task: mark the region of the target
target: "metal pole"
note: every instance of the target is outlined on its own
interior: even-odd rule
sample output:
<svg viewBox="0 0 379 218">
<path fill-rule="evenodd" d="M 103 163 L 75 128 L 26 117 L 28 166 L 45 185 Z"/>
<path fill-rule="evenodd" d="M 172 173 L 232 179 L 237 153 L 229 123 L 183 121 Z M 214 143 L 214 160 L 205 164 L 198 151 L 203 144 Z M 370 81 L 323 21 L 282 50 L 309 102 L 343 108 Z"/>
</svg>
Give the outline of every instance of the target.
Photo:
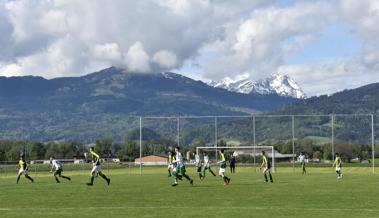
<svg viewBox="0 0 379 218">
<path fill-rule="evenodd" d="M 139 140 L 140 148 L 140 175 L 142 175 L 142 117 L 138 118 L 141 120 L 139 120 L 140 128 L 140 142 Z"/>
<path fill-rule="evenodd" d="M 334 115 L 335 117 L 334 113 L 332 116 L 331 114 L 332 129 L 332 160 L 334 160 L 334 124 L 335 120 L 333 119 L 335 119 Z"/>
<path fill-rule="evenodd" d="M 218 161 L 218 148 L 217 150 L 218 144 L 218 139 L 217 124 L 217 117 L 214 117 L 215 134 L 215 144 L 216 150 L 215 148 L 216 152 L 215 156 L 216 158 L 216 164 Z"/>
<path fill-rule="evenodd" d="M 371 130 L 372 134 L 371 135 L 372 151 L 372 172 L 374 175 L 375 171 L 375 144 L 374 127 L 374 116 L 375 115 L 371 114 Z"/>
<path fill-rule="evenodd" d="M 178 117 L 177 120 L 177 145 L 180 146 L 180 117 Z"/>
<path fill-rule="evenodd" d="M 294 121 L 294 116 L 292 116 L 292 144 L 293 156 L 292 160 L 293 164 L 293 173 L 295 173 L 295 128 L 294 123 L 295 119 Z"/>
<path fill-rule="evenodd" d="M 256 118 L 254 114 L 253 116 L 253 162 L 254 170 L 256 173 Z"/>
<path fill-rule="evenodd" d="M 273 172 L 276 172 L 275 163 L 275 153 L 274 146 L 270 147 L 272 148 L 272 158 L 273 168 Z"/>
</svg>

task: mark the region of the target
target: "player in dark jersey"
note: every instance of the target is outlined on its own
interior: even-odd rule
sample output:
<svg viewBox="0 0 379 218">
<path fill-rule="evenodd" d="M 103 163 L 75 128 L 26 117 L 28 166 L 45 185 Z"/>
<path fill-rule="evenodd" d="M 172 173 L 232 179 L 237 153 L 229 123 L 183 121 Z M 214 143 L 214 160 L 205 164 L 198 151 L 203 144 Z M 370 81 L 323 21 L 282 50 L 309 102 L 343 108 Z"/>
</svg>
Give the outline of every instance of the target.
<svg viewBox="0 0 379 218">
<path fill-rule="evenodd" d="M 95 175 L 97 174 L 101 176 L 105 181 L 106 179 L 108 186 L 110 183 L 110 179 L 106 177 L 106 175 L 102 173 L 101 169 L 100 156 L 96 153 L 94 151 L 94 147 L 90 147 L 90 153 L 92 154 L 92 158 L 93 166 L 91 173 L 91 178 L 90 182 L 87 183 L 88 186 L 92 186 L 94 181 Z"/>
<path fill-rule="evenodd" d="M 270 180 L 270 182 L 273 183 L 273 179 L 270 171 L 271 169 L 271 163 L 268 157 L 266 156 L 265 151 L 262 151 L 262 163 L 260 168 L 261 170 L 264 166 L 264 172 L 263 170 L 264 174 L 265 182 L 268 182 L 267 175 L 268 173 Z"/>
<path fill-rule="evenodd" d="M 25 154 L 22 154 L 19 161 L 19 169 L 17 178 L 16 182 L 18 185 L 21 175 L 24 174 L 25 178 L 26 178 L 32 182 L 34 182 L 33 178 L 28 175 L 28 168 L 27 163 L 25 159 Z"/>
</svg>

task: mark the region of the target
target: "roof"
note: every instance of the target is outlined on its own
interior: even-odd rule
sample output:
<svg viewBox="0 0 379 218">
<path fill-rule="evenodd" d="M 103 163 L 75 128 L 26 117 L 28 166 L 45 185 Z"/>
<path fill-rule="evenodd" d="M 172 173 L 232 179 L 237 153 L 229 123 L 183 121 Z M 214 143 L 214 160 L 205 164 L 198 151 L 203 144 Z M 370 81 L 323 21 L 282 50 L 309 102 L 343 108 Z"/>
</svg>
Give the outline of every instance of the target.
<svg viewBox="0 0 379 218">
<path fill-rule="evenodd" d="M 142 162 L 167 162 L 167 157 L 159 155 L 148 155 L 150 156 L 145 156 L 140 159 L 141 158 L 137 158 L 136 157 L 135 162 L 140 162 L 142 159 Z"/>
</svg>

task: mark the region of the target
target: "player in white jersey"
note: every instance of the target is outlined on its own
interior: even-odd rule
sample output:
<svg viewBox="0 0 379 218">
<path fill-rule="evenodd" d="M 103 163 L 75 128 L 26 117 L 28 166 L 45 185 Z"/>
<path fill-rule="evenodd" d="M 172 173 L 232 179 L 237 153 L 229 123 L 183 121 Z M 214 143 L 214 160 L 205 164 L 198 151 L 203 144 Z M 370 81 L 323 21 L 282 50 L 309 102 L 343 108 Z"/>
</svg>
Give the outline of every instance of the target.
<svg viewBox="0 0 379 218">
<path fill-rule="evenodd" d="M 301 152 L 298 158 L 299 158 L 299 161 L 301 165 L 302 171 L 302 175 L 306 174 L 305 163 L 305 154 L 304 156 L 303 152 Z"/>
<path fill-rule="evenodd" d="M 57 176 L 58 176 L 65 179 L 70 180 L 71 180 L 71 178 L 66 176 L 63 176 L 62 173 L 63 170 L 61 162 L 58 159 L 57 161 L 53 155 L 52 157 L 50 157 L 51 168 L 52 166 L 51 171 L 55 170 L 54 171 L 54 176 L 57 183 L 60 183 L 60 181 Z"/>
<path fill-rule="evenodd" d="M 203 171 L 202 176 L 203 174 L 203 180 L 205 177 L 205 171 L 208 170 L 210 171 L 213 176 L 216 176 L 216 174 L 212 171 L 211 166 L 210 160 L 208 155 L 205 151 L 204 153 L 204 158 Z"/>
<path fill-rule="evenodd" d="M 174 163 L 176 163 L 176 169 L 173 173 L 174 177 L 174 184 L 173 182 L 172 186 L 177 186 L 178 184 L 179 175 L 180 176 L 185 177 L 190 183 L 191 186 L 193 186 L 193 181 L 186 173 L 186 171 L 182 154 L 180 153 L 180 149 L 178 145 L 176 148 L 175 146 L 176 159 L 175 157 Z"/>
<path fill-rule="evenodd" d="M 203 176 L 202 166 L 203 164 L 201 160 L 200 155 L 198 153 L 194 153 L 195 157 L 195 164 L 198 175 L 200 180 L 203 180 L 204 177 Z"/>
</svg>

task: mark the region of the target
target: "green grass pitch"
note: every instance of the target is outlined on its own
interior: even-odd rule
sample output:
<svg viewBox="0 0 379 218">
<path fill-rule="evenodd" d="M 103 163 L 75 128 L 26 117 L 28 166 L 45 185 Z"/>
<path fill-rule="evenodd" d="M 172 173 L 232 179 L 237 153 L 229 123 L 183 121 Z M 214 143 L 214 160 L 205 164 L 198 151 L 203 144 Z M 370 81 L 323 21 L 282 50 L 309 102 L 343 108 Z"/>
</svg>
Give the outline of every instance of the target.
<svg viewBox="0 0 379 218">
<path fill-rule="evenodd" d="M 0 174 L 0 217 L 8 218 L 15 217 L 41 218 L 48 217 L 87 217 L 91 218 L 98 217 L 150 217 L 162 218 L 173 217 L 207 217 L 214 218 L 231 217 L 235 218 L 248 217 L 270 218 L 275 217 L 361 217 L 379 217 L 379 175 L 372 175 L 369 168 L 345 168 L 343 180 L 337 180 L 333 168 L 309 168 L 307 176 L 301 176 L 298 170 L 294 175 L 291 168 L 279 168 L 273 175 L 275 183 L 263 183 L 263 174 L 253 172 L 252 168 L 237 168 L 237 173 L 231 176 L 232 180 L 230 186 L 224 187 L 220 178 L 211 176 L 208 172 L 205 180 L 201 182 L 197 179 L 194 167 L 187 167 L 190 175 L 195 181 L 195 187 L 190 187 L 187 181 L 180 182 L 179 187 L 171 187 L 172 179 L 167 177 L 166 168 L 145 168 L 142 175 L 138 175 L 138 168 L 131 171 L 120 169 L 105 172 L 112 180 L 109 188 L 100 177 L 96 178 L 94 187 L 88 187 L 84 184 L 89 180 L 88 172 L 78 171 L 64 171 L 68 176 L 72 176 L 72 182 L 64 181 L 58 185 L 50 173 L 29 174 L 35 177 L 35 183 L 31 183 L 22 177 L 19 185 L 15 185 L 16 175 Z"/>
</svg>

